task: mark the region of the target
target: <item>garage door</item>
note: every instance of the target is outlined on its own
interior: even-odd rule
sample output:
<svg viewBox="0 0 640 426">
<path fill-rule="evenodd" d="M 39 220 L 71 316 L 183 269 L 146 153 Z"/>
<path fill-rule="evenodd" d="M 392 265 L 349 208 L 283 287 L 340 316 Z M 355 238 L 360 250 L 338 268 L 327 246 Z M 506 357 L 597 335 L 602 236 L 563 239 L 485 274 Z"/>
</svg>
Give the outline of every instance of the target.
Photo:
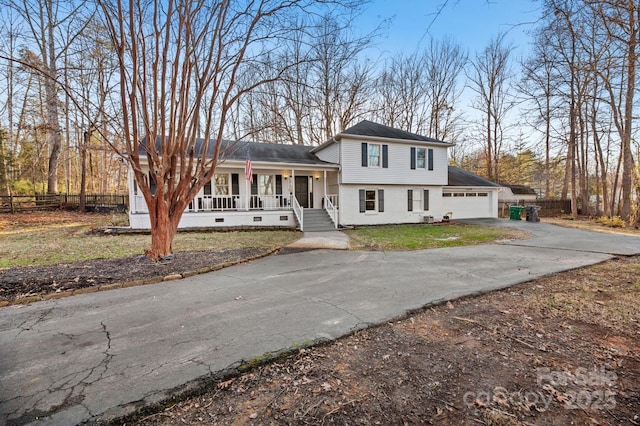
<svg viewBox="0 0 640 426">
<path fill-rule="evenodd" d="M 496 195 L 494 191 L 484 191 L 480 190 L 474 191 L 464 190 L 466 191 L 446 190 L 443 193 L 443 206 L 446 212 L 452 212 L 452 219 L 479 218 L 495 217 L 497 210 L 493 208 L 495 201 L 494 199 Z"/>
</svg>

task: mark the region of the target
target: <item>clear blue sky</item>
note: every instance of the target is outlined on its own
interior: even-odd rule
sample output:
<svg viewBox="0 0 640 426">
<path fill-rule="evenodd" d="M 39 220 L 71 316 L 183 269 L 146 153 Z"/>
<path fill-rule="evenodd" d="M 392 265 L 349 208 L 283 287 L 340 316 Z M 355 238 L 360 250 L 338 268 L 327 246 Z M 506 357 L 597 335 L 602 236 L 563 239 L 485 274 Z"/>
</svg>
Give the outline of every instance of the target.
<svg viewBox="0 0 640 426">
<path fill-rule="evenodd" d="M 361 18 L 364 31 L 367 27 L 388 18 L 393 18 L 385 38 L 379 40 L 379 47 L 383 52 L 392 54 L 401 51 L 409 53 L 426 46 L 430 36 L 439 39 L 449 37 L 456 41 L 472 56 L 487 45 L 489 40 L 501 32 L 508 32 L 507 39 L 517 47 L 515 52 L 517 56 L 525 55 L 529 48 L 529 38 L 525 32 L 531 28 L 532 24 L 539 16 L 540 3 L 532 0 L 448 0 L 377 0 L 373 0 Z M 437 17 L 437 11 L 447 3 Z"/>
</svg>

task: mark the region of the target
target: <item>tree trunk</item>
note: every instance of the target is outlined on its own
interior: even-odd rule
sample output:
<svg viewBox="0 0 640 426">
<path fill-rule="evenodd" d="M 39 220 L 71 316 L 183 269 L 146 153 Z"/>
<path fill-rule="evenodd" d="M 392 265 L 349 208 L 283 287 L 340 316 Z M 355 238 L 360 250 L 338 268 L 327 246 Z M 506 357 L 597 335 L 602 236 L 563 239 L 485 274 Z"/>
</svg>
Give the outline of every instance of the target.
<svg viewBox="0 0 640 426">
<path fill-rule="evenodd" d="M 59 121 L 57 92 L 55 79 L 57 72 L 55 50 L 55 41 L 54 26 L 50 23 L 48 29 L 49 31 L 47 44 L 48 52 L 48 64 L 47 64 L 49 76 L 44 81 L 45 88 L 48 125 L 47 132 L 49 136 L 50 151 L 49 156 L 47 182 L 47 194 L 55 194 L 57 191 L 57 174 L 60 152 L 62 144 L 61 131 Z M 47 56 L 43 55 L 43 59 L 46 60 Z M 50 22 L 54 18 L 50 17 Z"/>
<path fill-rule="evenodd" d="M 579 120 L 580 137 L 579 156 L 579 160 L 578 164 L 579 168 L 579 186 L 580 202 L 583 215 L 591 215 L 590 202 L 589 179 L 589 168 L 587 144 L 589 133 L 587 127 L 586 121 L 588 117 L 586 110 L 586 105 L 583 109 L 581 105 L 578 110 L 580 111 Z"/>
<path fill-rule="evenodd" d="M 598 137 L 595 120 L 596 120 L 595 115 L 592 118 L 592 126 L 594 134 L 594 141 L 596 153 L 596 165 L 599 166 L 600 179 L 602 192 L 602 200 L 603 212 L 605 216 L 613 216 L 612 212 L 609 208 L 609 199 L 607 177 L 607 171 L 605 161 L 603 155 L 600 138 Z"/>
<path fill-rule="evenodd" d="M 625 95 L 625 104 L 623 134 L 621 140 L 621 148 L 623 159 L 622 182 L 622 196 L 621 215 L 623 219 L 630 223 L 631 221 L 631 209 L 633 185 L 633 177 L 635 172 L 633 155 L 631 149 L 632 126 L 633 120 L 633 106 L 635 90 L 636 66 L 637 57 L 635 52 L 637 41 L 637 19 L 635 11 L 635 0 L 628 0 L 629 22 L 629 39 L 627 53 L 627 89 Z"/>
<path fill-rule="evenodd" d="M 91 131 L 86 131 L 83 135 L 83 140 L 80 147 L 81 173 L 80 191 L 79 198 L 79 212 L 86 212 L 86 151 L 90 141 L 91 137 Z"/>
<path fill-rule="evenodd" d="M 172 252 L 172 243 L 177 231 L 178 224 L 182 215 L 183 208 L 178 214 L 172 213 L 169 209 L 169 204 L 161 197 L 155 200 L 154 205 L 150 206 L 151 232 L 151 247 L 146 253 L 148 257 L 155 261 L 157 261 L 171 254 Z"/>
<path fill-rule="evenodd" d="M 545 166 L 545 193 L 544 198 L 550 198 L 550 154 L 551 148 L 550 150 L 551 134 L 550 136 L 551 128 L 551 104 L 550 106 L 551 99 L 550 95 L 546 93 L 545 100 Z M 551 87 L 550 76 L 547 81 L 547 87 Z"/>
<path fill-rule="evenodd" d="M 5 147 L 6 134 L 0 129 L 0 195 L 9 195 L 9 188 L 7 174 L 6 161 L 7 151 Z"/>
<path fill-rule="evenodd" d="M 492 149 L 492 143 L 491 120 L 491 115 L 490 110 L 491 106 L 490 99 L 487 108 L 486 126 L 487 134 L 487 146 L 486 159 L 487 179 L 493 180 L 493 166 L 492 162 L 493 158 Z"/>
</svg>

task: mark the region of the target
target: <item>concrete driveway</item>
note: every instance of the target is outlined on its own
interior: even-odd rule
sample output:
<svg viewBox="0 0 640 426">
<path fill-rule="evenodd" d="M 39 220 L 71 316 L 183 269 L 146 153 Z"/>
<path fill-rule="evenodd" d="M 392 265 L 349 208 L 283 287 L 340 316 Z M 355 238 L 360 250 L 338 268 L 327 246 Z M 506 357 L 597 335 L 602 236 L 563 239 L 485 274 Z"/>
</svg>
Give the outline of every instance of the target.
<svg viewBox="0 0 640 426">
<path fill-rule="evenodd" d="M 211 273 L 177 281 L 78 296 L 0 309 L 0 424 L 73 424 L 103 420 L 130 412 L 140 405 L 161 400 L 183 385 L 260 355 L 319 339 L 333 339 L 357 329 L 403 315 L 406 311 L 457 297 L 505 287 L 552 273 L 601 262 L 617 254 L 640 254 L 640 238 L 559 228 L 549 225 L 520 222 L 494 221 L 498 225 L 516 226 L 534 233 L 532 239 L 490 245 L 409 252 L 362 252 L 321 250 L 274 256 Z"/>
</svg>

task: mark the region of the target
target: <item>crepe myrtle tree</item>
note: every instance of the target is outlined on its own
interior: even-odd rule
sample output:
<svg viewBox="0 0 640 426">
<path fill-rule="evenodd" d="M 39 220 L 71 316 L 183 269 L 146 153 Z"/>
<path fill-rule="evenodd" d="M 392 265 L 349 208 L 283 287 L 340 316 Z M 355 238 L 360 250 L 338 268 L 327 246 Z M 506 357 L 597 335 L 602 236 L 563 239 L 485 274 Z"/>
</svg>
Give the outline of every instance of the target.
<svg viewBox="0 0 640 426">
<path fill-rule="evenodd" d="M 137 184 L 148 206 L 151 226 L 151 247 L 146 254 L 155 261 L 172 253 L 172 242 L 183 212 L 199 191 L 212 177 L 221 155 L 220 148 L 229 114 L 239 99 L 259 86 L 278 79 L 288 67 L 282 65 L 277 69 L 269 66 L 269 57 L 278 47 L 281 40 L 294 29 L 295 16 L 303 12 L 311 13 L 330 3 L 310 0 L 173 0 L 158 1 L 135 0 L 97 0 L 118 58 L 120 101 L 122 105 L 123 134 L 125 141 L 124 157 L 132 169 Z M 356 3 L 331 1 L 331 7 L 355 7 Z M 196 146 L 196 137 L 217 142 Z M 145 157 L 149 174 L 140 162 Z"/>
</svg>

